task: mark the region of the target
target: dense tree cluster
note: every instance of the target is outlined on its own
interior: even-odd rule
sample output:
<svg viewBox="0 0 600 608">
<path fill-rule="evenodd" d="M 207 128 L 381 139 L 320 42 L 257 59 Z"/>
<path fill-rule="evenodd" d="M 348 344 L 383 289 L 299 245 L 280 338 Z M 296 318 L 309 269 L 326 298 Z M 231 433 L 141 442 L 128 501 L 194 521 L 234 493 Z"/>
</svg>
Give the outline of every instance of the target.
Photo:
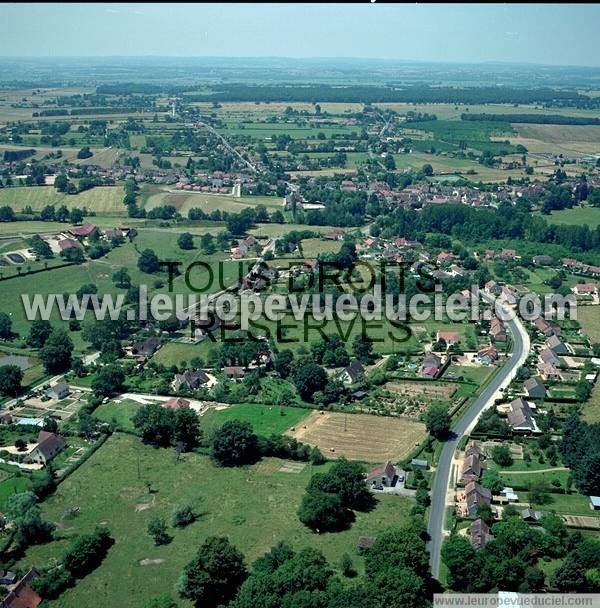
<svg viewBox="0 0 600 608">
<path fill-rule="evenodd" d="M 442 550 L 442 558 L 448 569 L 448 582 L 453 591 L 488 592 L 499 590 L 527 593 L 543 591 L 553 587 L 561 591 L 598 591 L 600 587 L 598 572 L 600 564 L 600 541 L 591 539 L 583 541 L 579 531 L 569 535 L 564 523 L 560 517 L 551 513 L 542 518 L 542 528 L 532 527 L 522 520 L 518 511 L 510 506 L 505 508 L 503 520 L 492 525 L 493 539 L 477 552 L 465 536 L 453 534 L 445 541 Z M 540 558 L 564 558 L 564 562 L 549 581 L 537 563 Z"/>
<path fill-rule="evenodd" d="M 507 114 L 473 113 L 463 113 L 460 120 L 469 121 L 489 121 L 515 123 L 546 124 L 563 125 L 596 125 L 600 124 L 600 118 L 595 117 L 577 116 L 568 116 L 552 114 L 527 114 L 513 113 Z"/>
<path fill-rule="evenodd" d="M 134 427 L 141 435 L 143 442 L 162 447 L 173 446 L 180 446 L 184 450 L 190 450 L 197 446 L 201 438 L 198 416 L 194 410 L 188 407 L 180 407 L 176 409 L 167 408 L 159 404 L 149 404 L 141 407 L 135 414 L 133 418 Z"/>
<path fill-rule="evenodd" d="M 588 424 L 582 421 L 577 414 L 572 414 L 565 423 L 560 449 L 564 464 L 571 469 L 576 487 L 585 495 L 600 495 L 600 423 Z"/>
<path fill-rule="evenodd" d="M 377 86 L 361 85 L 335 86 L 323 84 L 301 85 L 291 85 L 278 84 L 268 85 L 236 84 L 220 84 L 217 92 L 186 96 L 187 101 L 216 101 L 220 102 L 229 101 L 267 102 L 271 101 L 292 102 L 335 102 L 374 103 L 378 102 L 399 103 L 453 103 L 476 104 L 494 103 L 529 104 L 563 101 L 576 102 L 587 97 L 575 91 L 540 88 L 517 88 L 508 86 L 498 87 L 492 86 L 470 87 L 432 86 L 421 84 L 397 86 Z"/>
<path fill-rule="evenodd" d="M 354 520 L 354 511 L 367 511 L 373 508 L 375 504 L 375 499 L 366 486 L 364 479 L 364 470 L 360 464 L 342 458 L 333 465 L 327 473 L 317 473 L 311 478 L 298 511 L 299 519 L 308 527 L 318 532 L 335 531 L 347 528 Z"/>
<path fill-rule="evenodd" d="M 511 239 L 521 239 L 525 241 L 560 245 L 573 252 L 578 252 L 594 250 L 600 248 L 600 226 L 592 229 L 587 225 L 549 225 L 544 218 L 530 214 L 528 209 L 518 205 L 514 206 L 506 202 L 502 202 L 497 209 L 480 209 L 459 204 L 429 205 L 420 212 L 399 207 L 387 215 L 378 217 L 371 233 L 390 238 L 399 234 L 405 235 L 409 238 L 423 239 L 427 233 L 437 233 L 451 236 L 464 242 L 480 243 L 488 240 Z M 561 196 L 555 190 L 549 190 L 547 197 Z"/>
</svg>

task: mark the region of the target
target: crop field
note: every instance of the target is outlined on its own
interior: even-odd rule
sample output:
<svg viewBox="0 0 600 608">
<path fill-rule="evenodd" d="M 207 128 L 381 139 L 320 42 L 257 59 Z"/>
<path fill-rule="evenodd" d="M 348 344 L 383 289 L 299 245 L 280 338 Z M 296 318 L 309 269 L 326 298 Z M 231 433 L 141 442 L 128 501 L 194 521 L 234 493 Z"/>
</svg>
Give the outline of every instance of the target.
<svg viewBox="0 0 600 608">
<path fill-rule="evenodd" d="M 323 133 L 328 138 L 342 134 L 359 133 L 361 127 L 357 126 L 338 125 L 315 126 L 307 125 L 300 125 L 292 123 L 283 123 L 270 124 L 234 122 L 229 122 L 225 128 L 216 129 L 225 137 L 235 135 L 242 135 L 249 138 L 262 141 L 271 139 L 280 135 L 288 135 L 293 139 L 297 140 L 308 139 L 313 139 L 317 137 L 319 133 Z"/>
<path fill-rule="evenodd" d="M 373 463 L 380 463 L 388 459 L 396 462 L 406 457 L 426 436 L 425 424 L 411 420 L 368 415 L 369 414 L 348 414 L 329 412 L 312 412 L 290 435 L 305 443 L 318 446 L 327 457 L 344 456 L 348 458 Z"/>
<path fill-rule="evenodd" d="M 281 199 L 277 197 L 243 197 L 237 198 L 232 196 L 194 192 L 178 191 L 161 191 L 150 194 L 147 198 L 144 207 L 148 211 L 156 207 L 167 205 L 172 205 L 185 217 L 191 208 L 199 208 L 208 213 L 217 210 L 238 213 L 245 209 L 261 204 L 273 210 L 282 208 Z"/>
<path fill-rule="evenodd" d="M 436 120 L 437 121 L 414 122 L 410 124 L 410 129 L 419 130 L 432 134 L 433 139 L 427 143 L 435 147 L 437 141 L 458 149 L 462 141 L 468 147 L 483 151 L 487 150 L 496 151 L 502 148 L 512 150 L 512 146 L 493 142 L 490 138 L 494 136 L 500 136 L 505 139 L 514 132 L 513 128 L 507 123 L 488 121 L 475 122 L 467 121 L 458 121 Z"/>
<path fill-rule="evenodd" d="M 517 109 L 511 104 L 464 104 L 442 103 L 423 104 L 401 103 L 376 103 L 377 107 L 393 109 L 401 114 L 411 111 L 434 114 L 440 119 L 447 120 L 459 120 L 462 113 L 468 112 L 472 114 L 482 113 L 497 114 L 537 114 L 544 115 L 555 114 L 567 116 L 596 117 L 598 114 L 596 110 L 590 110 L 566 107 L 552 108 L 530 105 L 520 105 Z"/>
<path fill-rule="evenodd" d="M 130 608 L 134 597 L 136 606 L 144 606 L 152 598 L 166 591 L 176 598 L 174 587 L 184 566 L 190 560 L 206 537 L 225 535 L 244 553 L 249 564 L 281 540 L 287 540 L 296 548 L 310 546 L 322 551 L 332 564 L 338 564 L 341 553 L 350 553 L 358 570 L 362 572 L 363 560 L 354 553 L 358 535 L 372 535 L 390 523 L 400 524 L 407 520 L 412 501 L 398 496 L 382 496 L 373 512 L 358 515 L 351 529 L 340 533 L 318 535 L 311 532 L 298 521 L 296 511 L 311 474 L 326 470 L 329 465 L 291 468 L 286 461 L 270 458 L 250 467 L 227 469 L 215 467 L 206 456 L 193 453 L 186 454 L 175 464 L 172 450 L 157 449 L 142 445 L 136 437 L 116 434 L 72 475 L 68 477 L 42 506 L 43 517 L 56 522 L 60 531 L 67 536 L 92 531 L 97 524 L 107 526 L 116 542 L 100 566 L 57 600 L 50 603 L 51 607 L 111 606 L 118 608 Z M 191 501 L 199 516 L 198 521 L 183 529 L 168 528 L 174 540 L 168 545 L 156 547 L 146 530 L 150 518 L 162 516 L 169 522 L 172 508 L 181 501 Z M 46 566 L 62 555 L 67 542 L 63 540 L 29 548 L 18 567 Z M 77 516 L 68 516 L 73 507 L 81 508 Z"/>
<path fill-rule="evenodd" d="M 432 382 L 418 381 L 413 382 L 407 381 L 401 382 L 390 382 L 386 383 L 386 388 L 391 391 L 400 395 L 408 397 L 427 397 L 436 400 L 448 400 L 456 390 L 457 386 L 453 383 L 440 383 L 436 384 Z"/>
<path fill-rule="evenodd" d="M 201 427 L 209 432 L 214 429 L 221 427 L 224 423 L 233 420 L 237 420 L 250 423 L 257 434 L 267 436 L 274 434 L 281 434 L 295 426 L 309 414 L 312 410 L 305 408 L 288 407 L 253 404 L 241 404 L 222 409 L 210 409 L 201 418 Z"/>
<path fill-rule="evenodd" d="M 514 124 L 519 135 L 507 137 L 513 145 L 521 144 L 525 146 L 530 153 L 552 153 L 557 154 L 561 153 L 571 156 L 585 155 L 597 153 L 600 143 L 600 125 L 558 125 L 536 124 Z"/>
<path fill-rule="evenodd" d="M 108 213 L 126 215 L 126 210 L 123 204 L 123 188 L 116 186 L 101 186 L 73 195 L 69 195 L 58 192 L 53 186 L 34 186 L 30 187 L 24 187 L 4 188 L 0 189 L 0 206 L 8 205 L 16 211 L 21 211 L 29 205 L 33 211 L 41 211 L 46 205 L 53 205 L 57 206 L 64 205 L 70 209 L 75 207 L 83 208 L 103 214 Z"/>
<path fill-rule="evenodd" d="M 279 115 L 283 113 L 288 106 L 300 112 L 305 111 L 313 114 L 315 109 L 313 104 L 304 102 L 272 102 L 268 103 L 240 102 L 222 102 L 220 107 L 217 111 L 220 116 L 240 119 L 254 116 L 258 118 L 263 119 L 269 116 Z M 340 114 L 360 111 L 362 108 L 362 104 L 355 103 L 333 102 L 320 103 L 323 112 L 327 112 L 331 114 Z M 210 103 L 202 102 L 194 102 L 189 105 L 206 110 L 215 111 L 212 107 Z"/>
</svg>

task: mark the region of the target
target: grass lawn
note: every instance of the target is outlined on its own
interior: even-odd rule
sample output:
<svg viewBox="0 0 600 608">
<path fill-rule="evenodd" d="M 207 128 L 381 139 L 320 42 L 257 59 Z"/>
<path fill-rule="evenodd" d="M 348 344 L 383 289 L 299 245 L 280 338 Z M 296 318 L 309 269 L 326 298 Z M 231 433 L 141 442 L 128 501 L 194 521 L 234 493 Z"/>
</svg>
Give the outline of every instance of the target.
<svg viewBox="0 0 600 608">
<path fill-rule="evenodd" d="M 600 513 L 596 511 L 592 511 L 589 506 L 590 501 L 588 497 L 576 494 L 567 495 L 552 493 L 550 502 L 546 505 L 538 506 L 542 510 L 556 511 L 559 514 L 588 516 L 593 517 L 600 517 Z M 520 502 L 529 502 L 528 492 L 520 492 L 519 495 Z"/>
<path fill-rule="evenodd" d="M 153 357 L 153 361 L 160 363 L 168 367 L 175 365 L 181 366 L 181 362 L 189 363 L 193 358 L 198 357 L 205 359 L 209 352 L 216 345 L 209 338 L 197 344 L 189 343 L 183 343 L 171 342 L 164 345 Z"/>
<path fill-rule="evenodd" d="M 141 406 L 140 403 L 130 400 L 122 400 L 119 404 L 113 401 L 105 404 L 101 404 L 94 412 L 94 417 L 103 422 L 117 425 L 125 430 L 133 431 L 134 427 L 132 422 L 132 418 Z"/>
<path fill-rule="evenodd" d="M 500 474 L 505 483 L 509 486 L 516 487 L 525 487 L 530 488 L 532 483 L 543 481 L 548 487 L 552 487 L 551 483 L 556 480 L 560 481 L 562 489 L 566 487 L 567 480 L 570 474 L 569 471 L 547 471 L 532 473 L 524 472 L 515 472 L 511 473 L 502 471 Z"/>
<path fill-rule="evenodd" d="M 312 411 L 307 408 L 285 407 L 254 404 L 242 404 L 219 410 L 211 409 L 201 417 L 201 427 L 208 431 L 221 427 L 226 421 L 237 420 L 250 423 L 257 434 L 267 436 L 274 434 L 281 434 L 296 425 Z"/>
<path fill-rule="evenodd" d="M 384 526 L 406 522 L 412 503 L 409 499 L 392 496 L 382 496 L 376 509 L 367 514 L 360 514 L 350 530 L 335 534 L 318 535 L 311 532 L 298 521 L 296 512 L 310 475 L 327 468 L 306 466 L 300 473 L 280 473 L 283 460 L 267 459 L 251 467 L 236 469 L 217 468 L 203 455 L 186 453 L 176 465 L 173 451 L 144 446 L 136 437 L 116 434 L 57 489 L 42 506 L 43 517 L 56 522 L 69 535 L 91 531 L 97 525 L 106 525 L 116 541 L 101 566 L 49 605 L 54 607 L 109 606 L 120 608 L 145 605 L 149 599 L 173 588 L 183 568 L 208 535 L 225 535 L 244 553 L 249 564 L 284 538 L 298 548 L 310 546 L 320 549 L 335 566 L 344 552 L 352 553 L 355 566 L 360 572 L 363 567 L 362 559 L 354 553 L 358 535 L 375 535 Z M 169 529 L 174 539 L 170 545 L 155 547 L 146 530 L 151 517 L 163 516 L 169 519 L 174 505 L 184 500 L 192 501 L 201 515 L 197 522 L 184 529 Z M 45 565 L 63 553 L 65 543 L 56 541 L 47 545 L 30 548 L 18 566 Z M 75 506 L 80 506 L 80 515 L 70 519 L 65 518 L 66 511 Z M 157 564 L 141 565 L 140 560 L 164 560 Z M 152 494 L 148 493 L 147 483 L 151 484 Z"/>
<path fill-rule="evenodd" d="M 583 420 L 591 424 L 593 423 L 600 422 L 600 384 L 595 384 L 590 398 L 584 405 L 582 412 L 582 416 Z"/>
</svg>

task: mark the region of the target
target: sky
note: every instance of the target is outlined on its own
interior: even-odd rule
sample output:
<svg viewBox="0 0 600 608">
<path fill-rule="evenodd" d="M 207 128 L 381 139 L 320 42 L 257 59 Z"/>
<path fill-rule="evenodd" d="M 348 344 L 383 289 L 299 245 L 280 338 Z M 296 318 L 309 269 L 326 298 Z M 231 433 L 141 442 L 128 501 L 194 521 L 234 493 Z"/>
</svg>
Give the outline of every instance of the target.
<svg viewBox="0 0 600 608">
<path fill-rule="evenodd" d="M 493 61 L 566 65 L 600 66 L 600 5 L 462 4 L 384 4 L 366 1 L 362 4 L 102 4 L 0 4 L 0 56 L 105 56 L 350 57 L 475 63 Z"/>
</svg>

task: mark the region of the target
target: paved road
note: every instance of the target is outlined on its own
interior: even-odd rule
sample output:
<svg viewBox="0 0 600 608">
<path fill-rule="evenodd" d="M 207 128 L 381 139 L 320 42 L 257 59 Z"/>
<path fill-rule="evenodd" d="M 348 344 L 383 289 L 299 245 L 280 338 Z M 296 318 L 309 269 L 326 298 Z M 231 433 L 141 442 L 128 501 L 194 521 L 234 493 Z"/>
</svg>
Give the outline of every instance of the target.
<svg viewBox="0 0 600 608">
<path fill-rule="evenodd" d="M 520 319 L 516 318 L 506 322 L 511 331 L 513 342 L 513 353 L 503 367 L 486 387 L 453 429 L 453 437 L 446 442 L 442 450 L 437 468 L 431 493 L 431 506 L 428 530 L 431 539 L 428 544 L 430 559 L 431 570 L 434 577 L 439 577 L 441 547 L 444 537 L 444 524 L 451 469 L 455 452 L 460 439 L 471 430 L 476 423 L 480 415 L 500 394 L 499 389 L 507 387 L 515 376 L 517 370 L 525 361 L 530 349 L 529 337 Z"/>
</svg>

